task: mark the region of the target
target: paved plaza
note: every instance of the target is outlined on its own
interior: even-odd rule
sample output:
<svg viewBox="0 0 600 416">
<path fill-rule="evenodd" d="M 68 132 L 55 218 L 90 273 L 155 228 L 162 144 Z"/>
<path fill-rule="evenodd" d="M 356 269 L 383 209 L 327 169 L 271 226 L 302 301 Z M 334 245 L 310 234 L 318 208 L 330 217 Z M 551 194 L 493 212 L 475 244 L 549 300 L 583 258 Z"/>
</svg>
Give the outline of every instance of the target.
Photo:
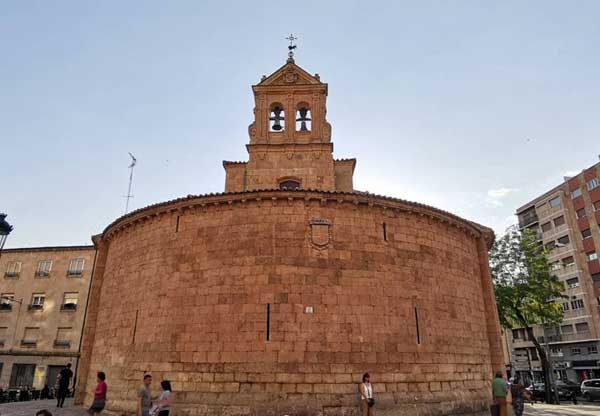
<svg viewBox="0 0 600 416">
<path fill-rule="evenodd" d="M 56 400 L 43 400 L 0 404 L 0 416 L 34 416 L 36 412 L 42 409 L 47 409 L 55 416 L 83 416 L 88 414 L 84 408 L 73 406 L 73 399 L 70 399 L 65 402 L 65 407 L 61 409 L 56 409 Z M 527 404 L 525 408 L 525 416 L 596 416 L 600 415 L 600 403 L 595 404 L 587 403 L 576 405 L 566 403 L 560 406 L 556 406 L 537 403 L 533 405 Z M 409 415 L 398 415 L 401 416 L 411 416 Z M 512 416 L 512 412 L 508 413 Z"/>
<path fill-rule="evenodd" d="M 568 403 L 561 404 L 560 406 L 550 405 L 540 403 L 536 403 L 533 405 L 527 404 L 525 407 L 525 415 L 530 416 L 596 416 L 600 415 L 600 404 L 584 403 L 575 405 Z"/>
<path fill-rule="evenodd" d="M 63 408 L 56 408 L 56 400 L 38 400 L 23 402 L 15 402 L 0 404 L 0 416 L 35 416 L 35 413 L 40 410 L 45 409 L 49 410 L 54 416 L 79 416 L 86 415 L 87 413 L 84 408 L 73 406 L 73 399 L 67 399 Z"/>
</svg>

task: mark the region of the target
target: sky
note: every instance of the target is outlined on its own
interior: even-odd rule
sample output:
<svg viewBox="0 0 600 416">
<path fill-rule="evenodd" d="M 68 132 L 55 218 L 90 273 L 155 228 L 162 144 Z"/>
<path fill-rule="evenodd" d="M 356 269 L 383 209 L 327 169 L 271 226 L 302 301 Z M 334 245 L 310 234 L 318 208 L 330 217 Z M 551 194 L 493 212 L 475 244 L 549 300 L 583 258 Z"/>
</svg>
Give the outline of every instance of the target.
<svg viewBox="0 0 600 416">
<path fill-rule="evenodd" d="M 328 114 L 336 158 L 356 157 L 355 189 L 429 204 L 501 231 L 514 222 L 515 209 L 563 181 L 563 177 L 595 164 L 600 153 L 600 53 L 600 1 L 519 1 L 304 1 L 292 2 L 254 1 L 49 1 L 4 0 L 0 12 L 0 210 L 14 227 L 5 247 L 91 244 L 90 238 L 124 213 L 130 151 L 139 159 L 134 173 L 132 209 L 183 196 L 224 191 L 223 160 L 246 160 L 247 127 L 252 121 L 253 98 L 250 86 L 285 64 L 288 33 L 297 35 L 296 63 L 329 84 Z"/>
</svg>

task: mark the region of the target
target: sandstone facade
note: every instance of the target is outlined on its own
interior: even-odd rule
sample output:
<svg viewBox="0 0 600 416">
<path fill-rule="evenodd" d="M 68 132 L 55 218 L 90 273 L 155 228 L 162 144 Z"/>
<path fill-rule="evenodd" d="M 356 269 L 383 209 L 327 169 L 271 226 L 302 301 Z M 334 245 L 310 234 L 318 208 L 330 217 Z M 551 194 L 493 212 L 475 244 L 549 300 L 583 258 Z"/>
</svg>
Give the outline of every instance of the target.
<svg viewBox="0 0 600 416">
<path fill-rule="evenodd" d="M 80 246 L 20 248 L 3 250 L 0 259 L 0 331 L 0 386 L 4 389 L 26 386 L 41 389 L 45 384 L 54 385 L 58 371 L 68 363 L 73 364 L 73 370 L 77 373 L 81 335 L 95 254 L 95 248 L 91 246 Z"/>
<path fill-rule="evenodd" d="M 492 372 L 503 367 L 502 345 L 486 255 L 493 238 L 490 230 L 437 209 L 410 202 L 352 191 L 353 160 L 333 160 L 329 125 L 325 120 L 326 85 L 290 62 L 254 88 L 257 104 L 255 121 L 250 127 L 249 162 L 224 162 L 227 175 L 226 194 L 189 197 L 151 206 L 120 218 L 94 239 L 98 253 L 82 347 L 81 384 L 76 400 L 89 402 L 96 371 L 106 371 L 109 388 L 108 410 L 131 413 L 135 407 L 135 391 L 147 371 L 157 380 L 171 379 L 176 395 L 175 413 L 194 415 L 301 415 L 354 414 L 357 410 L 357 385 L 363 372 L 371 372 L 379 415 L 488 414 Z M 273 100 L 288 109 L 308 104 L 312 110 L 311 131 L 297 131 L 287 124 L 283 132 L 268 132 Z M 290 179 L 298 189 L 281 185 Z"/>
</svg>

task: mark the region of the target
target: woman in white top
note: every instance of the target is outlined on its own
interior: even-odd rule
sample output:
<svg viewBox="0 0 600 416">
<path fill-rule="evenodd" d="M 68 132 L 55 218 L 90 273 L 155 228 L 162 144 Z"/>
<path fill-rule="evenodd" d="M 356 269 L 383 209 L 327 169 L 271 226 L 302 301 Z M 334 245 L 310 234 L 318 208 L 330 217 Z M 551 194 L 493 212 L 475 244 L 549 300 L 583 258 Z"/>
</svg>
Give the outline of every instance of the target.
<svg viewBox="0 0 600 416">
<path fill-rule="evenodd" d="M 162 389 L 163 390 L 156 403 L 158 409 L 157 416 L 168 416 L 170 412 L 170 407 L 172 400 L 172 390 L 171 386 L 170 381 L 166 380 L 162 380 L 160 384 Z"/>
<path fill-rule="evenodd" d="M 373 395 L 373 391 L 372 386 L 370 382 L 370 377 L 368 373 L 365 373 L 362 378 L 362 382 L 359 386 L 360 398 L 361 408 L 361 412 L 362 416 L 370 416 L 370 409 L 374 404 Z"/>
</svg>

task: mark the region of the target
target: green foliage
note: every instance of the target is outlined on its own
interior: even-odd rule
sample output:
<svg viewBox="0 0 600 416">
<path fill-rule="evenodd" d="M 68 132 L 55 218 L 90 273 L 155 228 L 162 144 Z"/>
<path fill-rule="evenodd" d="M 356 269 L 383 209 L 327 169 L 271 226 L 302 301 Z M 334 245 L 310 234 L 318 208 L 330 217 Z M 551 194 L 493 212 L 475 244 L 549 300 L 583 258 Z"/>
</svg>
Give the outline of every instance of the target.
<svg viewBox="0 0 600 416">
<path fill-rule="evenodd" d="M 528 328 L 536 324 L 557 325 L 562 321 L 563 311 L 559 301 L 562 297 L 563 286 L 551 272 L 547 251 L 532 231 L 525 229 L 521 234 L 517 229 L 513 228 L 497 240 L 490 251 L 490 267 L 495 286 L 495 293 L 499 316 L 501 324 L 504 328 L 523 327 Z"/>
</svg>

